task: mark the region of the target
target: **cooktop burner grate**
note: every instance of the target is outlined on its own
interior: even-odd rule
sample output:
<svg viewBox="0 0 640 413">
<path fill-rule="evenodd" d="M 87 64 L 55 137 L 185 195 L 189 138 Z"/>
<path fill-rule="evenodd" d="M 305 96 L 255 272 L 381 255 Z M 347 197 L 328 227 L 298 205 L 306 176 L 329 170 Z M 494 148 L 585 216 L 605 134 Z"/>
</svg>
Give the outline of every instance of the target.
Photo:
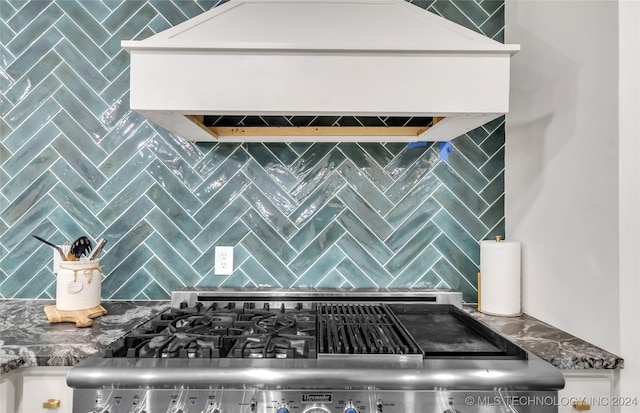
<svg viewBox="0 0 640 413">
<path fill-rule="evenodd" d="M 316 330 L 316 309 L 304 309 L 299 305 L 294 308 L 271 309 L 268 305 L 258 309 L 253 303 L 246 303 L 242 308 L 231 304 L 221 308 L 215 303 L 207 308 L 201 305 L 190 308 L 173 309 L 132 332 L 106 349 L 104 357 L 151 358 L 316 358 L 315 334 Z"/>
<path fill-rule="evenodd" d="M 335 304 L 318 304 L 319 323 L 318 336 L 319 353 L 334 354 L 423 354 L 415 342 L 401 325 L 386 304 Z"/>
</svg>

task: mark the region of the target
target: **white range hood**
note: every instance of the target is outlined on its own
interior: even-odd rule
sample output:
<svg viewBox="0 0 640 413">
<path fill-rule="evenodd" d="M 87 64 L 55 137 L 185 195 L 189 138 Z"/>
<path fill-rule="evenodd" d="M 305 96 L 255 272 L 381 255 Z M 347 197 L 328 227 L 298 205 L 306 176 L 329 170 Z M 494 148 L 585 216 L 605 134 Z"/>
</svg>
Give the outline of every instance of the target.
<svg viewBox="0 0 640 413">
<path fill-rule="evenodd" d="M 184 138 L 195 141 L 448 141 L 508 112 L 510 57 L 519 50 L 519 45 L 504 45 L 402 0 L 231 0 L 181 24 L 141 41 L 123 41 L 121 46 L 131 54 L 130 93 L 131 109 Z"/>
</svg>

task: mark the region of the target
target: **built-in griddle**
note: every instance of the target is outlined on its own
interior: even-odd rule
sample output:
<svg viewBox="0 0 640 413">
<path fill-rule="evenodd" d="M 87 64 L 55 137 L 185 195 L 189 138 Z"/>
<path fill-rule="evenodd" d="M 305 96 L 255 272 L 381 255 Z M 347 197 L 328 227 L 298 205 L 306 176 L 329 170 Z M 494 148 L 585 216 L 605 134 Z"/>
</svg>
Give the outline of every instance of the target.
<svg viewBox="0 0 640 413">
<path fill-rule="evenodd" d="M 462 310 L 452 305 L 424 304 L 405 305 L 401 304 L 391 304 L 389 306 L 401 324 L 415 340 L 420 349 L 424 352 L 425 358 L 502 358 L 527 359 L 527 352 L 493 331 L 468 315 Z"/>
</svg>

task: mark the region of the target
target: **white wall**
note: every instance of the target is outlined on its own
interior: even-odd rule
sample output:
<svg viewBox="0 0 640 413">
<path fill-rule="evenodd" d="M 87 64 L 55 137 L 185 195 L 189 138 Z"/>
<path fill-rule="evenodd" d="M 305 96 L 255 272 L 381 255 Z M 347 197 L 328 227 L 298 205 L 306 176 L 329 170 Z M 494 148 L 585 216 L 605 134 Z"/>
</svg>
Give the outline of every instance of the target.
<svg viewBox="0 0 640 413">
<path fill-rule="evenodd" d="M 620 396 L 640 396 L 640 1 L 621 1 L 619 11 L 619 43 L 620 65 L 619 88 L 619 120 L 620 130 L 619 150 L 620 232 L 620 313 L 621 320 L 620 343 L 620 354 L 625 358 L 625 369 L 621 371 Z M 637 411 L 637 408 L 628 408 L 628 412 Z"/>
<path fill-rule="evenodd" d="M 544 1 L 510 0 L 506 2 L 506 43 L 521 43 L 522 51 L 513 57 L 510 112 L 507 117 L 505 181 L 507 238 L 523 243 L 523 311 L 615 353 L 620 351 L 618 185 L 618 4 L 614 1 Z"/>
</svg>

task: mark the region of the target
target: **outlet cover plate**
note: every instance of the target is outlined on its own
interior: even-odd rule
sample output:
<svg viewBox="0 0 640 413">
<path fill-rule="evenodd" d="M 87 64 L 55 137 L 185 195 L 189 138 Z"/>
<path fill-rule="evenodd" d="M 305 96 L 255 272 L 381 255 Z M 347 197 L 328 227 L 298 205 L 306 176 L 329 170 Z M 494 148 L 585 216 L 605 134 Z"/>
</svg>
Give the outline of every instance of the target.
<svg viewBox="0 0 640 413">
<path fill-rule="evenodd" d="M 227 246 L 217 246 L 213 249 L 215 250 L 214 275 L 232 275 L 233 271 L 233 247 Z"/>
</svg>

